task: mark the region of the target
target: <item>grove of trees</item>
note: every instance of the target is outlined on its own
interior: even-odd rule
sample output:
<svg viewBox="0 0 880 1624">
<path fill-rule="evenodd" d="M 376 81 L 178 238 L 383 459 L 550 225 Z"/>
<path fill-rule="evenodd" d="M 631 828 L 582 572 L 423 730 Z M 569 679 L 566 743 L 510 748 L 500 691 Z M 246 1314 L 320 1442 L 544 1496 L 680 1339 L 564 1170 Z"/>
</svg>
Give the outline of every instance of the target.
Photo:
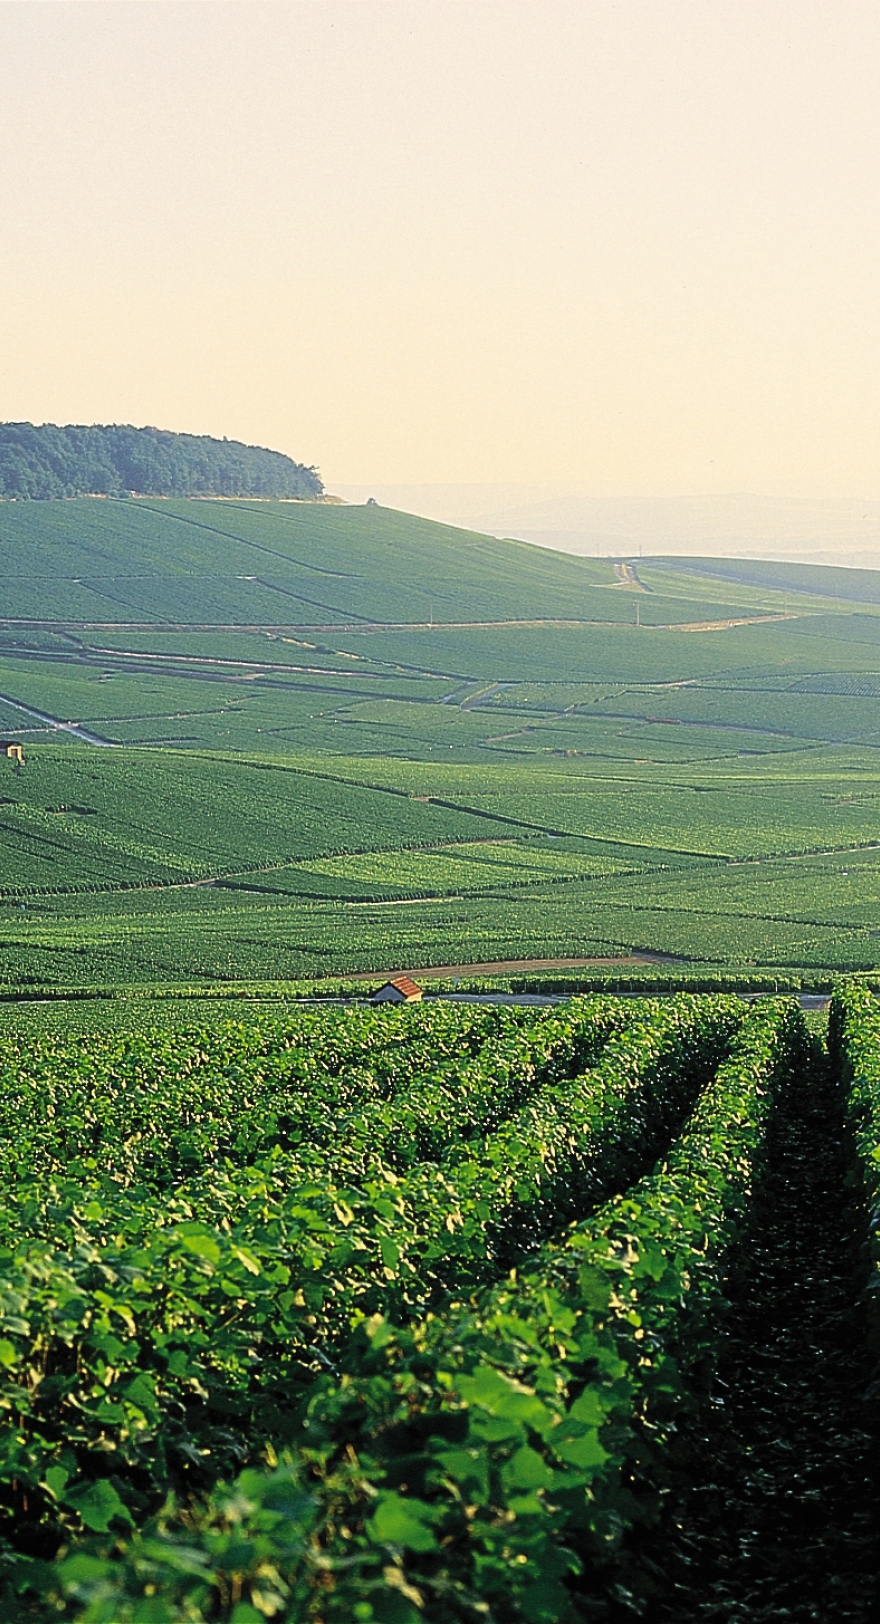
<svg viewBox="0 0 880 1624">
<path fill-rule="evenodd" d="M 65 426 L 0 423 L 0 498 L 32 500 L 88 495 L 217 496 L 318 498 L 324 486 L 315 468 L 299 464 L 283 453 L 234 441 L 126 425 Z"/>
</svg>

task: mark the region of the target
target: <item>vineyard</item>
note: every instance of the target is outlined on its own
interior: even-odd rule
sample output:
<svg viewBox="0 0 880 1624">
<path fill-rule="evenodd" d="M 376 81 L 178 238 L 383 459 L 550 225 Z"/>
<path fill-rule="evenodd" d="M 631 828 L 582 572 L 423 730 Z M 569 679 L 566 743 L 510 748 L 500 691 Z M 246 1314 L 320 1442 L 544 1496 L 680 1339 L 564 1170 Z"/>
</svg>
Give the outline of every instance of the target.
<svg viewBox="0 0 880 1624">
<path fill-rule="evenodd" d="M 624 958 L 644 952 L 684 961 L 693 975 L 758 967 L 786 974 L 870 973 L 880 965 L 880 767 L 880 573 L 716 560 L 633 559 L 621 581 L 612 560 L 568 556 L 371 506 L 281 502 L 74 498 L 0 503 L 0 557 L 7 585 L 0 627 L 0 718 L 4 735 L 24 746 L 22 771 L 0 757 L 0 992 L 4 995 L 108 987 L 319 979 L 502 960 Z"/>
<path fill-rule="evenodd" d="M 0 1208 L 0 1617 L 43 1624 L 592 1624 L 873 1620 L 877 1585 L 874 1459 L 880 1424 L 872 1249 L 880 1198 L 880 834 L 880 575 L 714 560 L 590 560 L 472 534 L 368 505 L 74 499 L 0 504 L 0 552 L 9 585 L 0 630 L 0 718 L 25 759 L 0 757 L 0 1122 L 6 1164 Z M 356 1002 L 405 967 L 438 996 L 401 1011 Z M 826 992 L 844 974 L 829 1019 L 777 993 Z"/>
<path fill-rule="evenodd" d="M 834 996 L 826 1045 L 792 998 L 586 996 L 543 1009 L 438 1003 L 403 1009 L 294 1008 L 190 1028 L 0 1034 L 0 1123 L 6 1160 L 0 1211 L 3 1280 L 0 1301 L 0 1575 L 3 1619 L 70 1619 L 85 1624 L 349 1624 L 591 1623 L 596 1620 L 869 1619 L 877 1615 L 871 1459 L 877 1439 L 874 1215 L 880 1207 L 880 1005 L 867 987 L 850 981 Z"/>
<path fill-rule="evenodd" d="M 780 972 L 868 972 L 877 965 L 880 895 L 874 771 L 840 766 L 807 779 L 791 770 L 757 777 L 749 770 L 669 784 L 645 766 L 616 781 L 604 773 L 507 765 L 492 767 L 350 758 L 262 759 L 179 751 L 109 750 L 80 745 L 29 745 L 25 771 L 7 774 L 0 801 L 0 986 L 4 993 L 167 983 L 290 980 L 514 959 L 614 958 L 645 951 L 688 961 L 690 974 L 775 966 Z"/>
</svg>

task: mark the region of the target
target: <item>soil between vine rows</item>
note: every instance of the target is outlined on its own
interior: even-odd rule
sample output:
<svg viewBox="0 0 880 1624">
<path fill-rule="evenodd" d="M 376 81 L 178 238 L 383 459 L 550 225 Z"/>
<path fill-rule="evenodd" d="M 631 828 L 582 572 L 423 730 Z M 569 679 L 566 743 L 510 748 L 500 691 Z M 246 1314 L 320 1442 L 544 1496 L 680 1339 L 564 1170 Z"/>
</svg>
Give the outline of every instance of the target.
<svg viewBox="0 0 880 1624">
<path fill-rule="evenodd" d="M 880 1616 L 876 1459 L 879 1407 L 871 1390 L 877 1366 L 868 1350 L 864 1294 L 867 1277 L 863 1212 L 848 1185 L 840 1090 L 821 1061 L 812 1074 L 793 1081 L 771 1127 L 767 1172 L 755 1194 L 753 1224 L 734 1261 L 729 1294 L 731 1305 L 722 1357 L 709 1400 L 691 1435 L 691 1484 L 649 1556 L 662 1578 L 650 1613 L 664 1624 L 710 1619 L 734 1624 L 769 1624 L 770 1620 L 851 1621 L 866 1624 Z"/>
</svg>

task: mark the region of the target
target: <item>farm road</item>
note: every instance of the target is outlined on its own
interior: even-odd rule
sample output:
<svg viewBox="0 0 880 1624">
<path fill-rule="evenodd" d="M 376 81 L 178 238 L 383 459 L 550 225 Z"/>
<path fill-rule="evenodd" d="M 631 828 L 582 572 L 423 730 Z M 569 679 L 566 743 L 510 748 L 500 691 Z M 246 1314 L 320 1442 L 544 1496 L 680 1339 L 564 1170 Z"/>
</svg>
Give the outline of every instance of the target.
<svg viewBox="0 0 880 1624">
<path fill-rule="evenodd" d="M 523 994 L 450 992 L 434 995 L 444 1001 L 495 1004 L 536 1005 L 554 1005 L 565 1001 L 573 995 L 569 992 L 558 994 Z M 805 1011 L 823 1012 L 828 1006 L 830 999 L 829 995 L 799 994 L 798 999 L 801 1008 Z M 621 998 L 664 997 L 675 995 L 631 990 L 618 992 L 613 995 Z M 741 995 L 749 1001 L 773 995 L 745 993 Z"/>
<path fill-rule="evenodd" d="M 0 700 L 11 707 L 19 710 L 24 714 L 39 720 L 52 729 L 65 732 L 84 742 L 102 747 L 117 748 L 116 742 L 105 738 L 82 727 L 77 723 L 58 719 L 46 713 L 26 705 L 11 696 L 0 693 Z"/>
<path fill-rule="evenodd" d="M 39 620 L 20 617 L 0 617 L 0 629 L 69 632 L 200 632 L 224 634 L 251 633 L 353 635 L 366 636 L 395 632 L 464 630 L 525 629 L 570 629 L 604 627 L 619 628 L 623 623 L 617 619 L 578 619 L 555 617 L 482 620 L 386 622 L 364 618 L 341 618 L 333 622 L 203 622 L 175 622 L 164 620 L 89 621 L 68 619 Z M 785 620 L 810 618 L 818 611 L 799 611 L 785 613 L 767 613 L 715 621 L 652 623 L 643 627 L 645 631 L 666 630 L 680 631 L 721 630 L 742 625 L 763 625 Z"/>
<path fill-rule="evenodd" d="M 668 1582 L 651 1615 L 660 1624 L 775 1624 L 776 1620 L 870 1624 L 877 1618 L 875 1445 L 877 1401 L 863 1307 L 869 1267 L 864 1247 L 866 1218 L 849 1186 L 840 1088 L 821 1062 L 790 1079 L 770 1129 L 768 1167 L 755 1192 L 753 1220 L 730 1272 L 731 1309 L 718 1372 L 704 1414 L 687 1429 L 697 1462 L 690 1485 L 652 1555 Z"/>
</svg>

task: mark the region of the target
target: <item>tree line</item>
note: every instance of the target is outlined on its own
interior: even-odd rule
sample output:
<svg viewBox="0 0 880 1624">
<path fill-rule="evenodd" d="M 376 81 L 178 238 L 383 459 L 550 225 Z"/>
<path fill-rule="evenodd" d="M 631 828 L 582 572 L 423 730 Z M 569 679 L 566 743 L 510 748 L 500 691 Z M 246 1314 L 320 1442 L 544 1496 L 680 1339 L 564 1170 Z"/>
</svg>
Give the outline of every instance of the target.
<svg viewBox="0 0 880 1624">
<path fill-rule="evenodd" d="M 323 494 L 323 484 L 315 468 L 299 464 L 283 453 L 230 440 L 124 425 L 65 426 L 0 423 L 0 499 L 38 500 L 86 495 L 216 496 L 316 498 Z"/>
</svg>

